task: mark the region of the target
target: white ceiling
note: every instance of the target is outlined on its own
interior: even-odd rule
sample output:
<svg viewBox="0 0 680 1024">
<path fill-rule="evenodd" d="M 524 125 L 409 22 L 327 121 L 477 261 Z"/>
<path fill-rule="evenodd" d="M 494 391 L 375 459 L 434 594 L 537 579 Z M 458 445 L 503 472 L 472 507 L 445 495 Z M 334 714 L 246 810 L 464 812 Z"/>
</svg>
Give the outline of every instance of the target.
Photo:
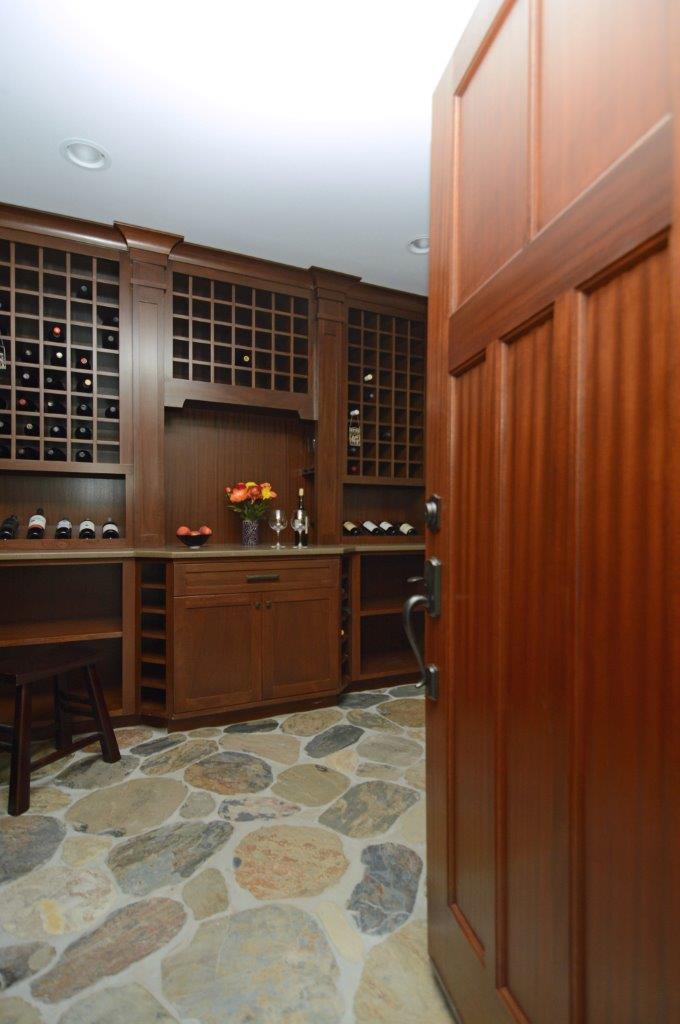
<svg viewBox="0 0 680 1024">
<path fill-rule="evenodd" d="M 428 176 L 431 94 L 475 5 L 475 0 L 277 0 L 114 0 L 106 4 L 98 0 L 3 0 L 0 75 L 0 200 L 109 223 L 118 220 L 179 233 L 190 241 L 306 267 L 316 265 L 358 275 L 370 282 L 425 293 L 427 285 L 427 257 L 411 255 L 405 245 L 428 230 Z M 82 171 L 59 157 L 59 142 L 73 136 L 94 140 L 110 150 L 111 168 L 102 172 Z"/>
</svg>

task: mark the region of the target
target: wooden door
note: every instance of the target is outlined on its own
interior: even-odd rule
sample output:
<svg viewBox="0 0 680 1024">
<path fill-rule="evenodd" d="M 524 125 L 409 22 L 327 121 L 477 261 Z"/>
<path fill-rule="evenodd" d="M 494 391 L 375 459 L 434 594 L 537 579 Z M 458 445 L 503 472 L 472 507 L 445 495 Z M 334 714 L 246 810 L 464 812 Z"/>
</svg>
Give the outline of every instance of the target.
<svg viewBox="0 0 680 1024">
<path fill-rule="evenodd" d="M 246 704 L 259 700 L 261 696 L 262 594 L 173 598 L 173 646 L 174 712 L 206 711 Z"/>
<path fill-rule="evenodd" d="M 340 650 L 339 627 L 339 594 L 336 588 L 320 588 L 302 591 L 264 593 L 262 654 L 263 668 L 263 695 L 264 699 L 281 698 L 335 692 L 339 688 Z"/>
<path fill-rule="evenodd" d="M 441 699 L 428 703 L 429 941 L 433 964 L 463 1024 L 669 1024 L 680 1019 L 678 872 L 678 692 L 680 677 L 680 268 L 678 237 L 679 126 L 671 111 L 678 94 L 679 5 L 658 0 L 492 0 L 479 6 L 436 91 L 434 116 L 429 326 L 428 489 L 443 495 L 443 528 L 427 545 L 444 563 L 443 615 L 427 624 L 427 657 L 441 669 Z"/>
</svg>

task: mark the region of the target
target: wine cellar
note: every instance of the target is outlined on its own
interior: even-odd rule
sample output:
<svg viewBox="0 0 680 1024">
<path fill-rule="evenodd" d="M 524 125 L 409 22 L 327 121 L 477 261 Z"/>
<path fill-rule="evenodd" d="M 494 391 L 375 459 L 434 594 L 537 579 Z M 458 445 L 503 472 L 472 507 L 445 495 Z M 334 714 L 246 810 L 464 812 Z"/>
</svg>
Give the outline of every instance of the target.
<svg viewBox="0 0 680 1024">
<path fill-rule="evenodd" d="M 401 605 L 419 589 L 423 558 L 424 436 L 426 305 L 424 298 L 366 284 L 356 277 L 316 268 L 300 269 L 189 244 L 182 237 L 123 224 L 96 224 L 0 206 L 0 569 L 15 600 L 0 629 L 2 648 L 81 640 L 100 648 L 106 704 L 118 721 L 147 721 L 175 728 L 205 720 L 235 720 L 276 709 L 331 704 L 343 689 L 415 678 L 416 665 L 401 626 Z M 247 479 L 269 481 L 277 494 L 272 506 L 290 510 L 300 498 L 309 517 L 308 546 L 293 549 L 289 533 L 280 552 L 272 552 L 266 519 L 256 548 L 243 547 L 239 519 L 227 508 L 224 487 Z M 209 531 L 209 542 L 199 549 L 182 546 L 176 534 L 181 527 Z M 317 650 L 286 651 L 285 636 L 312 630 Z"/>
</svg>

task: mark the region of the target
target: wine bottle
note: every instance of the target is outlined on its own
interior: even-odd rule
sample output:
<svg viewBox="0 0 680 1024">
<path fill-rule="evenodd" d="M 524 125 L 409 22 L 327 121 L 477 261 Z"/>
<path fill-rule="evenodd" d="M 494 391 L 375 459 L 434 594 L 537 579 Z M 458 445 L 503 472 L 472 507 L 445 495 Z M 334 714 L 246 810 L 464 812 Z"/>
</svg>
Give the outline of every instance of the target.
<svg viewBox="0 0 680 1024">
<path fill-rule="evenodd" d="M 22 445 L 16 448 L 16 455 L 17 459 L 28 460 L 39 460 L 39 449 L 32 445 Z"/>
<path fill-rule="evenodd" d="M 351 409 L 349 413 L 348 436 L 348 452 L 350 456 L 355 456 L 361 448 L 361 427 L 359 418 L 360 414 L 359 409 Z"/>
<path fill-rule="evenodd" d="M 55 531 L 55 539 L 71 539 L 72 535 L 72 522 L 66 518 L 62 518 L 57 524 Z"/>
<path fill-rule="evenodd" d="M 11 456 L 11 449 L 9 444 L 4 443 L 0 442 L 0 459 L 9 459 Z"/>
<path fill-rule="evenodd" d="M 30 420 L 23 425 L 23 433 L 28 436 L 39 436 L 39 424 L 34 421 Z"/>
<path fill-rule="evenodd" d="M 75 453 L 75 461 L 82 462 L 92 462 L 93 460 L 92 452 L 87 449 L 78 449 Z"/>
<path fill-rule="evenodd" d="M 379 525 L 384 534 L 391 536 L 397 535 L 397 527 L 389 521 L 381 521 Z"/>
<path fill-rule="evenodd" d="M 410 536 L 418 534 L 417 533 L 416 529 L 408 522 L 403 522 L 398 525 L 398 532 L 406 536 Z"/>
<path fill-rule="evenodd" d="M 53 423 L 49 428 L 49 434 L 51 437 L 62 438 L 66 437 L 66 429 L 63 423 Z"/>
<path fill-rule="evenodd" d="M 83 301 L 89 301 L 92 297 L 92 289 L 90 283 L 83 281 L 74 282 L 72 289 L 72 296 L 77 299 Z"/>
<path fill-rule="evenodd" d="M 367 520 L 362 523 L 362 525 L 365 531 L 373 536 L 384 535 L 385 532 L 383 528 L 370 520 Z"/>
<path fill-rule="evenodd" d="M 93 411 L 92 403 L 87 401 L 79 401 L 76 407 L 76 415 L 83 417 L 92 417 Z"/>
<path fill-rule="evenodd" d="M 102 535 L 103 539 L 119 539 L 120 535 L 119 528 L 113 519 L 110 516 L 103 525 L 102 530 Z"/>
<path fill-rule="evenodd" d="M 19 520 L 16 514 L 11 514 L 5 518 L 0 525 L 0 540 L 8 540 L 15 539 L 16 537 L 19 526 Z"/>
<path fill-rule="evenodd" d="M 351 475 L 359 475 L 359 463 L 356 461 L 350 461 L 348 464 L 348 473 Z"/>
<path fill-rule="evenodd" d="M 117 403 L 111 403 L 104 409 L 104 415 L 106 418 L 117 419 L 119 415 L 119 408 Z"/>
<path fill-rule="evenodd" d="M 89 356 L 84 353 L 81 353 L 77 355 L 75 362 L 75 368 L 79 370 L 91 370 L 91 360 Z"/>
<path fill-rule="evenodd" d="M 4 418 L 0 417 L 0 434 L 9 434 L 11 431 L 11 422 L 9 418 Z"/>
<path fill-rule="evenodd" d="M 45 450 L 45 459 L 48 461 L 66 461 L 66 452 L 63 447 L 57 446 L 48 446 Z"/>
<path fill-rule="evenodd" d="M 5 410 L 3 409 L 7 409 L 9 404 L 7 399 L 3 393 L 0 393 L 0 409 Z"/>
<path fill-rule="evenodd" d="M 305 513 L 306 517 L 304 530 L 296 531 L 295 530 L 294 547 L 307 547 L 309 543 L 309 518 L 304 507 L 304 488 L 299 488 L 298 493 L 298 510 Z"/>
<path fill-rule="evenodd" d="M 251 364 L 251 355 L 247 352 L 237 350 L 236 355 L 236 364 L 243 367 L 249 368 Z"/>
<path fill-rule="evenodd" d="M 343 524 L 343 533 L 354 536 L 358 536 L 362 534 L 362 528 L 358 525 L 351 521 L 345 521 Z"/>
<path fill-rule="evenodd" d="M 29 363 L 34 363 L 38 362 L 38 347 L 25 343 L 18 348 L 17 357 L 18 362 Z"/>
<path fill-rule="evenodd" d="M 59 348 L 51 350 L 50 363 L 52 366 L 65 368 L 66 362 L 66 350 Z"/>
<path fill-rule="evenodd" d="M 79 528 L 79 533 L 78 535 L 80 539 L 93 539 L 96 537 L 96 533 L 94 523 L 90 520 L 85 520 L 81 521 Z"/>
<path fill-rule="evenodd" d="M 46 325 L 45 332 L 45 336 L 46 340 L 50 340 L 61 341 L 65 336 L 64 328 L 58 324 Z"/>
<path fill-rule="evenodd" d="M 118 343 L 117 335 L 111 332 L 107 332 L 100 335 L 101 346 L 106 349 L 113 350 L 117 349 Z"/>
<path fill-rule="evenodd" d="M 43 539 L 46 527 L 46 519 L 43 508 L 38 507 L 35 513 L 29 519 L 27 533 L 27 539 Z"/>
<path fill-rule="evenodd" d="M 19 412 L 37 411 L 38 407 L 36 402 L 29 396 L 24 395 L 20 395 L 17 400 L 17 408 Z"/>
<path fill-rule="evenodd" d="M 87 376 L 78 376 L 74 378 L 75 390 L 80 393 L 91 393 L 93 389 L 93 381 L 91 377 Z"/>
<path fill-rule="evenodd" d="M 118 310 L 108 307 L 100 306 L 98 309 L 98 318 L 102 325 L 109 327 L 118 327 L 119 323 L 119 319 Z"/>
<path fill-rule="evenodd" d="M 22 368 L 17 368 L 17 385 L 26 388 L 38 388 L 38 375 L 37 370 Z"/>
<path fill-rule="evenodd" d="M 90 439 L 92 436 L 92 431 L 91 427 L 85 424 L 79 424 L 74 431 L 74 436 L 79 439 L 84 440 Z"/>
<path fill-rule="evenodd" d="M 65 404 L 60 399 L 52 397 L 48 397 L 45 402 L 45 412 L 55 415 L 65 415 L 66 411 Z"/>
<path fill-rule="evenodd" d="M 46 390 L 62 391 L 66 391 L 66 385 L 64 375 L 48 371 L 44 377 L 44 385 Z"/>
</svg>

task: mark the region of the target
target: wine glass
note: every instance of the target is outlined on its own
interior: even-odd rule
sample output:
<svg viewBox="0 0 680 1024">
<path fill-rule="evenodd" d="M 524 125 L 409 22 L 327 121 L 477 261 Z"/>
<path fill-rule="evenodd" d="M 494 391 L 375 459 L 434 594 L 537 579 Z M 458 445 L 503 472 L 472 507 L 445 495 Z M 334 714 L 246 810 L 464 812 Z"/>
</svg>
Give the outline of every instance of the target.
<svg viewBox="0 0 680 1024">
<path fill-rule="evenodd" d="M 282 530 L 286 528 L 288 522 L 284 510 L 280 509 L 275 509 L 271 511 L 269 518 L 269 525 L 272 530 L 276 532 L 277 536 L 277 543 L 271 546 L 272 548 L 280 549 L 285 546 L 280 543 L 280 534 Z"/>
<path fill-rule="evenodd" d="M 308 524 L 309 520 L 307 512 L 303 509 L 295 509 L 291 517 L 290 524 L 293 530 L 299 535 L 299 539 L 297 542 L 297 546 L 302 546 L 302 533 L 308 529 Z"/>
</svg>

